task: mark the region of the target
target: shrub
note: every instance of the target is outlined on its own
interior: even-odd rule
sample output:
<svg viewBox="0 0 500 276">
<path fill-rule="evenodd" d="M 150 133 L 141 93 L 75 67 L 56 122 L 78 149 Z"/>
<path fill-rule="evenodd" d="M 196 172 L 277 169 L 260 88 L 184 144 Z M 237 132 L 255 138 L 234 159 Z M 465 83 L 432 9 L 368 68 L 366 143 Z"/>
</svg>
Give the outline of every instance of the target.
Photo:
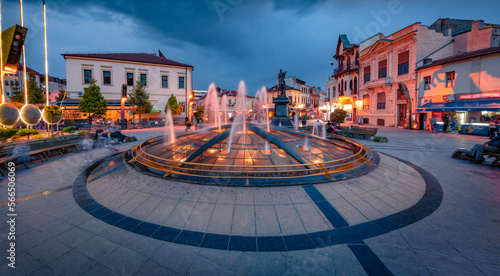
<svg viewBox="0 0 500 276">
<path fill-rule="evenodd" d="M 38 130 L 34 129 L 22 129 L 18 131 L 18 135 L 22 137 L 25 136 L 27 136 L 28 140 L 29 140 L 30 135 L 38 135 L 40 134 Z"/>
<path fill-rule="evenodd" d="M 69 127 L 66 127 L 61 131 L 67 133 L 72 133 L 76 131 L 76 128 L 73 126 L 67 126 Z"/>
<path fill-rule="evenodd" d="M 90 133 L 88 131 L 84 130 L 81 131 L 77 134 L 80 135 L 84 135 Z"/>
<path fill-rule="evenodd" d="M 0 140 L 4 142 L 5 142 L 9 139 L 13 137 L 17 134 L 19 130 L 16 128 L 9 128 L 5 129 L 0 129 Z"/>
<path fill-rule="evenodd" d="M 337 108 L 339 109 L 335 109 L 333 113 L 330 114 L 330 121 L 332 121 L 334 123 L 343 123 L 345 120 L 347 116 L 347 111 Z"/>
</svg>

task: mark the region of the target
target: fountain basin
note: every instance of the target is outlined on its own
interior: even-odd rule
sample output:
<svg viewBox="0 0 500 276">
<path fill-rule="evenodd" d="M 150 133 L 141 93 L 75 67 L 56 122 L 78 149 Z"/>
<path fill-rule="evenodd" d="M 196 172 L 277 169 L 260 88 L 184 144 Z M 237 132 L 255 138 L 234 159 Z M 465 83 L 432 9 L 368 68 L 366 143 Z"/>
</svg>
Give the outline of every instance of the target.
<svg viewBox="0 0 500 276">
<path fill-rule="evenodd" d="M 376 168 L 379 159 L 376 153 L 356 141 L 341 137 L 330 140 L 282 128 L 271 128 L 269 132 L 264 128 L 249 123 L 247 132 L 238 131 L 233 133 L 230 150 L 228 148 L 230 129 L 230 125 L 220 126 L 222 133 L 218 127 L 198 132 L 179 135 L 175 143 L 163 144 L 164 136 L 160 136 L 133 148 L 126 154 L 130 165 L 147 174 L 201 184 L 247 186 L 260 186 L 308 184 L 346 179 L 364 174 Z M 307 137 L 307 147 L 302 143 Z"/>
</svg>

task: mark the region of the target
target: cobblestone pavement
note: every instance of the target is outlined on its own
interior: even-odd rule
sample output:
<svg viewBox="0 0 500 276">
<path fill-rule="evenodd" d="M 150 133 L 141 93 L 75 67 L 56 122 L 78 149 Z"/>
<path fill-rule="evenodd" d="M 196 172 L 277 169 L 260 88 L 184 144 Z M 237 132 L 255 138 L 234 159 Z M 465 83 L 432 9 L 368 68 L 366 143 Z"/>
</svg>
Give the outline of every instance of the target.
<svg viewBox="0 0 500 276">
<path fill-rule="evenodd" d="M 98 166 L 86 183 L 86 170 L 90 165 L 83 162 L 83 153 L 70 154 L 37 164 L 28 170 L 16 168 L 16 217 L 9 216 L 7 178 L 0 182 L 0 209 L 4 221 L 0 227 L 0 275 L 279 275 L 500 275 L 500 169 L 450 158 L 451 154 L 457 148 L 471 148 L 474 144 L 488 141 L 485 137 L 432 133 L 381 127 L 378 134 L 388 138 L 389 143 L 361 142 L 380 153 L 381 163 L 373 173 L 346 181 L 302 186 L 262 188 L 234 188 L 188 184 L 148 177 L 119 163 L 121 159 L 116 157 L 114 174 L 98 175 Z M 121 144 L 109 149 L 94 150 L 94 161 L 106 158 L 111 162 L 116 154 L 152 137 L 163 134 L 163 129 L 126 130 L 126 135 L 137 136 L 138 142 Z M 99 209 L 82 208 L 82 195 L 88 193 Z M 15 242 L 15 268 L 9 268 L 9 258 L 10 242 Z M 15 217 L 15 235 L 8 222 Z M 113 215 L 98 213 L 108 209 Z M 125 222 L 136 223 L 129 227 Z"/>
</svg>

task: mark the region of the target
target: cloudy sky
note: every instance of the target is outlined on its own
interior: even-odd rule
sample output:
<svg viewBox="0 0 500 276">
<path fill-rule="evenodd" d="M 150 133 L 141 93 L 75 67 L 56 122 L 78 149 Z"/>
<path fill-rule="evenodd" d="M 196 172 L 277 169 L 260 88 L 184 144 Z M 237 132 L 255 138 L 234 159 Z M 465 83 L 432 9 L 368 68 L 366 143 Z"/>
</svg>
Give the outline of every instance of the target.
<svg viewBox="0 0 500 276">
<path fill-rule="evenodd" d="M 334 67 L 329 64 L 334 53 L 339 34 L 347 34 L 352 43 L 357 43 L 378 32 L 388 35 L 415 22 L 430 26 L 437 18 L 482 19 L 489 23 L 500 23 L 500 0 L 484 0 L 476 3 L 460 0 L 370 0 L 352 0 L 348 1 L 330 0 L 165 0 L 159 1 L 105 0 L 46 0 L 47 10 L 49 65 L 50 75 L 65 78 L 65 60 L 60 54 L 70 52 L 136 52 L 157 53 L 159 48 L 169 59 L 194 65 L 194 89 L 206 90 L 211 82 L 225 89 L 237 89 L 239 80 L 244 80 L 251 95 L 261 86 L 275 86 L 277 74 L 280 69 L 288 71 L 287 76 L 296 76 L 312 86 L 325 87 L 327 79 Z M 43 45 L 42 0 L 24 0 L 24 24 L 29 30 L 26 45 L 27 66 L 43 73 Z M 2 30 L 19 23 L 19 0 L 3 0 L 2 5 Z"/>
</svg>

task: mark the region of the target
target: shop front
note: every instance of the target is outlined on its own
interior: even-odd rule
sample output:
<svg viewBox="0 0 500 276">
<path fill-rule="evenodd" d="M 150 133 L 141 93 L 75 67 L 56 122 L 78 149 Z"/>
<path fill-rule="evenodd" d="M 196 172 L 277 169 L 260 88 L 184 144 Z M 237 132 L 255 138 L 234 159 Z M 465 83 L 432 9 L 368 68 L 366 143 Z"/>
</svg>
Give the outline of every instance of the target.
<svg viewBox="0 0 500 276">
<path fill-rule="evenodd" d="M 500 116 L 500 91 L 497 98 L 492 99 L 491 96 L 495 96 L 498 94 L 488 94 L 489 97 L 479 95 L 483 94 L 469 94 L 459 95 L 456 101 L 440 103 L 428 103 L 417 108 L 417 112 L 427 113 L 427 119 L 434 117 L 438 117 L 438 131 L 444 125 L 443 118 L 447 115 L 450 120 L 450 126 L 454 118 L 457 123 L 455 131 L 456 130 L 463 134 L 488 135 L 489 127 L 491 121 L 496 121 Z"/>
</svg>

